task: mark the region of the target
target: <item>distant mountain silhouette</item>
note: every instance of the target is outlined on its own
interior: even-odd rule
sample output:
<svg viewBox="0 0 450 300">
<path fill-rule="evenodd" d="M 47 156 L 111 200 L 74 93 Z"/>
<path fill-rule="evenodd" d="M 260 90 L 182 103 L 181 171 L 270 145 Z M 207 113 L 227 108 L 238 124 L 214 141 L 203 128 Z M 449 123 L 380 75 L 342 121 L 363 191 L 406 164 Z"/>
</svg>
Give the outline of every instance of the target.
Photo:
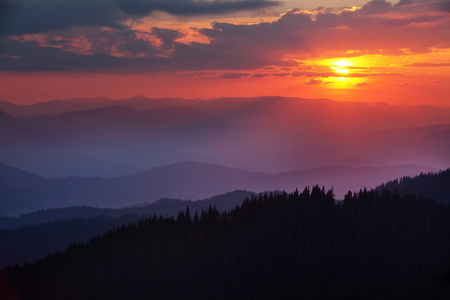
<svg viewBox="0 0 450 300">
<path fill-rule="evenodd" d="M 123 105 L 115 105 L 89 110 L 84 110 L 65 113 L 57 117 L 30 119 L 37 122 L 51 126 L 60 126 L 81 129 L 87 129 L 95 131 L 101 130 L 106 131 L 110 134 L 125 132 L 135 134 L 140 134 L 164 130 L 169 130 L 181 127 L 190 127 L 207 124 L 220 124 L 226 122 L 218 117 L 192 108 L 180 106 L 174 106 L 151 110 L 139 110 Z"/>
<path fill-rule="evenodd" d="M 3 187 L 9 187 L 13 188 L 28 187 L 30 183 L 35 183 L 32 185 L 37 185 L 37 186 L 46 181 L 47 180 L 35 174 L 15 168 L 0 162 L 0 185 Z"/>
<path fill-rule="evenodd" d="M 0 111 L 0 122 L 2 122 L 9 121 L 13 119 L 13 117 L 7 113 L 2 111 Z"/>
<path fill-rule="evenodd" d="M 156 98 L 152 99 L 140 96 L 130 98 L 115 100 L 104 97 L 92 98 L 71 98 L 63 100 L 55 100 L 27 105 L 17 105 L 4 101 L 0 101 L 0 110 L 4 111 L 14 116 L 25 117 L 48 116 L 54 116 L 73 111 L 78 111 L 94 109 L 117 105 L 126 105 L 138 109 L 155 109 L 178 105 L 192 101 L 199 101 L 197 100 L 188 100 L 177 98 Z"/>
<path fill-rule="evenodd" d="M 97 133 L 101 128 L 85 129 L 77 124 L 84 124 L 88 121 L 77 118 L 78 112 L 73 112 L 72 120 L 73 126 L 69 127 L 66 122 L 48 121 L 48 117 L 41 117 L 33 122 L 12 117 L 6 114 L 2 114 L 0 132 L 0 159 L 4 162 L 39 174 L 46 177 L 85 176 L 94 176 L 111 177 L 130 174 L 153 167 L 187 160 L 212 161 L 208 156 L 194 153 L 187 150 L 172 148 L 166 149 L 159 144 L 155 147 L 151 145 L 145 146 L 119 139 L 113 139 L 110 135 Z M 102 125 L 106 131 L 113 131 L 110 127 L 116 126 L 121 137 L 129 138 L 133 127 L 139 131 L 138 137 L 151 135 L 152 130 L 145 125 L 139 124 L 139 120 L 132 114 L 128 119 L 133 121 L 128 125 L 122 126 L 115 118 L 107 121 L 115 126 Z M 111 115 L 118 112 L 122 114 L 127 111 L 142 112 L 128 107 L 116 106 L 109 109 L 104 107 L 105 115 Z M 100 124 L 105 124 L 105 118 L 97 117 L 97 110 L 92 117 L 92 111 L 79 112 L 79 114 L 91 114 L 91 120 Z M 199 115 L 194 112 L 190 117 L 194 119 Z M 166 126 L 163 123 L 159 124 L 155 121 L 156 126 Z M 177 109 L 173 108 L 172 112 L 176 113 Z M 164 118 L 160 114 L 159 119 Z"/>
<path fill-rule="evenodd" d="M 447 124 L 450 117 L 450 108 L 439 108 L 431 106 L 409 106 L 405 105 L 397 106 L 385 104 L 358 102 L 340 102 L 327 99 L 318 99 L 290 98 L 274 96 L 274 97 L 239 98 L 219 98 L 201 102 L 194 106 L 234 121 L 245 122 L 250 122 L 254 124 L 262 124 L 293 130 L 330 129 L 358 131 L 425 126 L 435 124 Z"/>
<path fill-rule="evenodd" d="M 354 130 L 411 127 L 415 127 L 436 124 L 447 124 L 450 116 L 450 108 L 441 108 L 425 105 L 412 106 L 404 105 L 391 105 L 380 102 L 340 102 L 327 99 L 306 99 L 302 98 L 271 96 L 248 98 L 239 97 L 231 98 L 218 98 L 205 100 L 195 99 L 167 98 L 148 98 L 140 96 L 124 99 L 114 100 L 103 97 L 95 98 L 78 98 L 62 100 L 56 100 L 28 105 L 17 105 L 0 100 L 0 109 L 14 116 L 26 116 L 30 117 L 44 115 L 54 116 L 68 112 L 94 109 L 117 105 L 124 105 L 143 110 L 151 110 L 175 106 L 192 107 L 227 118 L 233 121 L 246 119 L 250 122 L 264 122 L 273 125 L 290 127 L 299 125 L 318 128 L 337 126 L 340 130 L 349 129 Z M 359 128 L 354 128 L 357 123 Z"/>
<path fill-rule="evenodd" d="M 334 167 L 305 170 L 271 175 L 217 165 L 191 162 L 184 162 L 151 169 L 132 175 L 109 179 L 99 178 L 83 178 L 71 177 L 55 179 L 45 179 L 34 174 L 17 169 L 4 164 L 0 164 L 1 173 L 0 192 L 3 196 L 0 200 L 0 210 L 3 216 L 11 216 L 46 208 L 58 208 L 77 205 L 117 208 L 144 202 L 153 202 L 162 198 L 172 198 L 186 200 L 195 200 L 205 198 L 235 190 L 246 190 L 254 192 L 263 192 L 269 190 L 291 190 L 317 184 L 332 186 L 338 198 L 342 198 L 348 190 L 356 190 L 362 187 L 373 187 L 388 180 L 409 174 L 414 175 L 421 172 L 436 171 L 427 167 L 411 165 L 394 167 L 376 168 L 370 167 L 362 168 Z"/>
<path fill-rule="evenodd" d="M 59 115 L 67 112 L 91 109 L 100 108 L 120 104 L 113 100 L 103 97 L 98 98 L 83 98 L 63 100 L 55 100 L 33 104 L 27 105 L 16 105 L 4 101 L 0 101 L 0 110 L 3 110 L 14 116 L 19 117 L 51 116 Z"/>
<path fill-rule="evenodd" d="M 35 153 L 31 156 L 30 153 L 18 152 L 0 152 L 0 157 L 9 164 L 30 172 L 37 173 L 41 176 L 48 178 L 68 177 L 68 175 L 80 177 L 112 177 L 121 176 L 125 174 L 133 174 L 143 169 L 142 168 L 131 164 L 127 164 L 101 158 L 70 153 Z M 149 155 L 156 152 L 149 149 Z"/>
</svg>

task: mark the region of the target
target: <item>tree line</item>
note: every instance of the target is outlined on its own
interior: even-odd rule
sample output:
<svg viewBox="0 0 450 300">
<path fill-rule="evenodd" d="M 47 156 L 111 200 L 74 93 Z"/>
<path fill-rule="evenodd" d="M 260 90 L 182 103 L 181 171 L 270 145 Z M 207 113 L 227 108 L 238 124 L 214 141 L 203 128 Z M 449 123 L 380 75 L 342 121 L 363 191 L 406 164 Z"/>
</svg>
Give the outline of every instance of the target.
<svg viewBox="0 0 450 300">
<path fill-rule="evenodd" d="M 65 252 L 56 252 L 35 263 L 9 267 L 0 274 L 0 288 L 6 297 L 21 299 L 226 299 L 447 299 L 450 295 L 450 208 L 427 199 L 409 194 L 404 195 L 388 190 L 364 190 L 346 195 L 344 201 L 336 203 L 333 191 L 314 186 L 303 191 L 268 193 L 245 199 L 241 205 L 221 213 L 213 206 L 204 210 L 192 212 L 188 207 L 176 217 L 154 216 L 117 227 L 104 234 L 91 238 L 88 243 L 73 244 Z"/>
</svg>

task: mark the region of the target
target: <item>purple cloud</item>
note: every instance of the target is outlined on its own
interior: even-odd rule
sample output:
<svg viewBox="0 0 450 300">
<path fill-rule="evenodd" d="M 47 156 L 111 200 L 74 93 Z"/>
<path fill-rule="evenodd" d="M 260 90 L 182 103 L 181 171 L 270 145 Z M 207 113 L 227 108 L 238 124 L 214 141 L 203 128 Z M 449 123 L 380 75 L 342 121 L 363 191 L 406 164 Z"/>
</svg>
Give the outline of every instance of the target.
<svg viewBox="0 0 450 300">
<path fill-rule="evenodd" d="M 251 10 L 279 5 L 278 1 L 262 0 L 228 0 L 222 1 L 218 0 L 208 1 L 182 0 L 139 0 L 135 1 L 125 0 L 37 0 L 31 1 L 21 0 L 13 1 L 0 1 L 0 36 L 41 33 L 52 30 L 67 29 L 76 26 L 106 26 L 116 28 L 124 28 L 123 21 L 128 19 L 146 16 L 155 11 L 163 11 L 173 15 L 185 16 L 190 15 L 221 14 L 246 10 Z"/>
</svg>

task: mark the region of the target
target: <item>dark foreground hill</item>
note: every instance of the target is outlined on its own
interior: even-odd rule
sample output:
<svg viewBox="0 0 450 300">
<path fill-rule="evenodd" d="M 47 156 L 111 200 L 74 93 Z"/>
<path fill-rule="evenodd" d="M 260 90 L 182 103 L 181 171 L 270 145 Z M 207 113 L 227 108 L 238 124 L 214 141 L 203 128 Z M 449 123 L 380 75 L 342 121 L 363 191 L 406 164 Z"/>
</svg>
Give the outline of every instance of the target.
<svg viewBox="0 0 450 300">
<path fill-rule="evenodd" d="M 110 216 L 98 216 L 87 219 L 78 218 L 64 219 L 60 219 L 50 222 L 32 225 L 27 225 L 10 230 L 4 229 L 0 229 L 0 268 L 15 264 L 22 264 L 26 262 L 32 262 L 42 258 L 51 253 L 64 250 L 74 243 L 78 243 L 87 242 L 93 236 L 101 234 L 110 230 L 115 227 L 119 227 L 123 224 L 127 224 L 137 221 L 143 217 L 135 214 L 128 214 L 114 217 Z"/>
<path fill-rule="evenodd" d="M 1 299 L 229 299 L 450 299 L 450 209 L 434 202 L 409 196 L 402 196 L 389 192 L 362 191 L 356 194 L 348 194 L 342 204 L 336 204 L 332 193 L 316 186 L 301 192 L 272 194 L 253 197 L 231 211 L 220 214 L 217 210 L 211 207 L 199 214 L 194 214 L 187 209 L 176 218 L 153 217 L 111 231 L 101 236 L 92 238 L 88 244 L 73 245 L 62 253 L 56 253 L 36 263 L 7 268 L 0 276 Z"/>
</svg>

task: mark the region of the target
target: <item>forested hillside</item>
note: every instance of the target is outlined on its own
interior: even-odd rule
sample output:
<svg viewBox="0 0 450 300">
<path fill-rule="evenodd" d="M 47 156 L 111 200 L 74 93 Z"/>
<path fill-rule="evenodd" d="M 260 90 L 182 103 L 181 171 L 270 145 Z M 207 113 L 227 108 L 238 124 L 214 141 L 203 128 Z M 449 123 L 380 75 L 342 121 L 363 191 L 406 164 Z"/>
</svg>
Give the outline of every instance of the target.
<svg viewBox="0 0 450 300">
<path fill-rule="evenodd" d="M 252 192 L 240 190 L 234 191 L 195 201 L 164 198 L 150 204 L 144 203 L 138 205 L 114 209 L 112 208 L 101 208 L 89 206 L 76 206 L 61 208 L 54 208 L 36 211 L 31 213 L 23 214 L 17 217 L 0 217 L 0 229 L 12 229 L 25 226 L 51 222 L 60 220 L 77 219 L 92 219 L 100 216 L 115 217 L 119 217 L 125 215 L 135 215 L 140 218 L 153 214 L 162 215 L 165 217 L 176 217 L 179 212 L 185 209 L 188 204 L 192 210 L 199 210 L 206 208 L 210 205 L 216 205 L 219 211 L 229 210 L 239 204 L 247 197 L 253 194 Z"/>
<path fill-rule="evenodd" d="M 408 193 L 412 193 L 430 198 L 440 203 L 450 203 L 450 168 L 436 173 L 431 172 L 427 173 L 421 173 L 420 175 L 412 177 L 410 176 L 405 176 L 399 179 L 393 180 L 381 185 L 377 189 L 379 190 L 388 189 L 392 191 L 396 191 L 402 195 Z"/>
<path fill-rule="evenodd" d="M 364 191 L 346 196 L 343 203 L 335 204 L 333 193 L 315 186 L 310 191 L 307 187 L 303 192 L 268 194 L 248 199 L 231 211 L 220 213 L 213 207 L 197 213 L 187 209 L 175 218 L 152 217 L 114 230 L 90 240 L 88 244 L 73 245 L 62 253 L 56 253 L 38 262 L 20 267 L 9 267 L 3 272 L 0 282 L 4 295 L 13 299 L 257 299 L 450 299 L 450 209 L 432 201 L 412 196 L 403 196 L 387 191 Z"/>
<path fill-rule="evenodd" d="M 184 201 L 173 199 L 163 199 L 151 204 L 134 207 L 129 207 L 118 209 L 112 209 L 88 207 L 71 207 L 59 209 L 52 209 L 39 211 L 14 218 L 0 218 L 0 268 L 17 263 L 22 264 L 40 259 L 53 252 L 65 250 L 70 244 L 87 242 L 93 236 L 104 233 L 115 227 L 119 227 L 123 224 L 127 224 L 155 214 L 167 217 L 174 217 L 188 205 L 194 210 L 200 210 L 214 204 L 220 212 L 231 209 L 243 201 L 245 197 L 249 197 L 253 193 L 245 191 L 234 191 L 228 193 L 197 201 Z"/>
<path fill-rule="evenodd" d="M 10 230 L 6 229 L 0 229 L 0 269 L 16 263 L 21 264 L 28 262 L 32 262 L 42 258 L 51 253 L 64 250 L 72 244 L 75 243 L 87 242 L 93 236 L 101 234 L 110 230 L 114 227 L 119 227 L 123 224 L 135 222 L 143 217 L 136 214 L 128 214 L 114 217 L 110 216 L 98 216 L 87 219 L 77 218 L 65 219 L 33 225 L 29 224 L 22 227 Z"/>
</svg>

